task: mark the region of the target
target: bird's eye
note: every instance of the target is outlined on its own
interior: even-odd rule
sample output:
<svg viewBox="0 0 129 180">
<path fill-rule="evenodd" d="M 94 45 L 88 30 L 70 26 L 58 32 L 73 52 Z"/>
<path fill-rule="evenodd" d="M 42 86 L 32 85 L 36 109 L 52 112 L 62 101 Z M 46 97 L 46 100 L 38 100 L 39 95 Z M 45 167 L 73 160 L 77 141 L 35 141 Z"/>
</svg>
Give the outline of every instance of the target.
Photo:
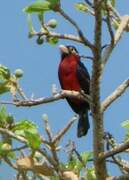
<svg viewBox="0 0 129 180">
<path fill-rule="evenodd" d="M 70 50 L 70 51 L 72 54 L 76 54 L 76 53 L 75 49 L 71 47 Z"/>
</svg>

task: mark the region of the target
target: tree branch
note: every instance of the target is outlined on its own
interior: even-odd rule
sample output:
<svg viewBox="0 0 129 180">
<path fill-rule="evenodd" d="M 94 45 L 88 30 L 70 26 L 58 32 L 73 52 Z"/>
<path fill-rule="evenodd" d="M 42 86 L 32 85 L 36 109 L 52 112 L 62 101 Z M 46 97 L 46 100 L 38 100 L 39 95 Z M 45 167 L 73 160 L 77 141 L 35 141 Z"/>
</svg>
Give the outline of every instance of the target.
<svg viewBox="0 0 129 180">
<path fill-rule="evenodd" d="M 81 38 L 79 36 L 71 34 L 62 34 L 54 32 L 49 31 L 49 33 L 47 32 L 45 31 L 41 32 L 33 32 L 32 35 L 37 36 L 48 36 L 48 35 L 49 34 L 49 36 L 58 38 L 61 39 L 71 40 L 77 42 L 84 44 L 83 43 L 83 42 Z"/>
<path fill-rule="evenodd" d="M 127 15 L 126 15 L 122 17 L 121 20 L 120 24 L 114 36 L 114 46 L 112 46 L 112 42 L 109 46 L 108 45 L 104 52 L 102 58 L 102 62 L 103 62 L 101 66 L 102 69 L 102 71 L 107 62 L 110 56 L 110 55 L 112 52 L 115 46 L 116 46 L 122 35 L 129 22 L 129 16 Z"/>
<path fill-rule="evenodd" d="M 126 141 L 126 142 L 114 147 L 114 148 L 109 151 L 101 153 L 99 156 L 99 159 L 105 159 L 112 156 L 124 151 L 129 148 L 129 140 Z"/>
<path fill-rule="evenodd" d="M 80 38 L 82 39 L 83 43 L 84 44 L 90 48 L 93 49 L 94 48 L 92 44 L 90 42 L 84 35 L 77 23 L 69 16 L 67 16 L 69 15 L 65 13 L 63 9 L 59 8 L 58 11 L 60 14 L 61 15 L 69 22 L 75 27 L 77 31 Z"/>
<path fill-rule="evenodd" d="M 121 172 L 126 174 L 127 173 L 129 172 L 129 162 L 124 160 L 119 157 L 112 156 L 112 158 L 114 161 L 115 164 L 116 162 L 116 166 L 117 164 Z"/>
<path fill-rule="evenodd" d="M 122 175 L 120 176 L 116 177 L 118 176 L 114 176 L 106 178 L 106 180 L 129 180 L 129 175 Z"/>
<path fill-rule="evenodd" d="M 122 84 L 117 87 L 115 91 L 104 100 L 101 104 L 101 111 L 104 112 L 111 104 L 112 103 L 119 97 L 124 93 L 129 86 L 129 78 L 122 83 Z"/>
<path fill-rule="evenodd" d="M 90 96 L 85 94 L 85 96 L 82 95 L 82 93 L 76 91 L 62 90 L 62 91 L 53 95 L 54 96 L 44 98 L 43 96 L 43 98 L 39 98 L 34 100 L 34 99 L 23 100 L 13 101 L 15 102 L 5 101 L 0 101 L 0 104 L 4 104 L 15 105 L 19 107 L 21 106 L 24 107 L 29 107 L 38 105 L 43 104 L 44 104 L 56 101 L 62 99 L 67 98 L 65 97 L 70 97 L 80 99 L 84 101 L 86 101 L 90 103 L 91 101 Z"/>
<path fill-rule="evenodd" d="M 21 136 L 17 135 L 16 134 L 12 132 L 7 129 L 3 128 L 0 128 L 0 133 L 5 134 L 21 142 L 26 144 L 27 142 L 27 140 Z"/>
<path fill-rule="evenodd" d="M 117 19 L 120 21 L 121 21 L 121 17 L 117 10 L 115 10 L 117 9 L 113 7 L 111 3 L 112 2 L 108 2 L 107 6 L 108 4 L 108 8 L 112 13 L 115 17 Z"/>
<path fill-rule="evenodd" d="M 107 23 L 107 27 L 110 35 L 111 41 L 110 39 L 110 44 L 113 48 L 114 44 L 114 34 L 112 28 L 111 19 L 110 15 L 110 11 L 108 7 L 108 1 L 106 0 L 105 2 L 105 6 L 107 13 L 106 21 Z"/>
<path fill-rule="evenodd" d="M 87 4 L 92 8 L 94 8 L 93 3 L 92 3 L 88 0 L 84 0 L 86 4 Z"/>
<path fill-rule="evenodd" d="M 22 145 L 24 146 L 13 148 L 15 149 L 8 150 L 10 151 L 14 151 L 12 152 L 16 151 L 20 151 L 29 147 L 26 145 Z"/>
<path fill-rule="evenodd" d="M 97 179 L 98 180 L 102 179 L 105 180 L 107 175 L 106 162 L 103 158 L 100 162 L 99 158 L 98 158 L 100 153 L 104 152 L 104 148 L 103 135 L 104 134 L 103 115 L 101 112 L 100 95 L 100 86 L 101 68 L 101 47 L 102 20 L 102 16 L 101 12 L 102 8 L 102 2 L 99 0 L 94 0 L 95 21 L 95 23 L 94 44 L 95 48 L 93 52 L 94 58 L 93 65 L 92 69 L 93 69 L 92 73 L 91 86 L 91 97 L 92 99 L 91 108 L 93 119 L 93 128 L 94 154 L 95 161 L 94 162 L 95 167 L 95 171 Z"/>
<path fill-rule="evenodd" d="M 53 139 L 53 143 L 57 143 L 59 140 L 60 142 L 60 140 L 68 130 L 72 125 L 76 119 L 75 115 L 64 128 L 55 135 Z"/>
</svg>

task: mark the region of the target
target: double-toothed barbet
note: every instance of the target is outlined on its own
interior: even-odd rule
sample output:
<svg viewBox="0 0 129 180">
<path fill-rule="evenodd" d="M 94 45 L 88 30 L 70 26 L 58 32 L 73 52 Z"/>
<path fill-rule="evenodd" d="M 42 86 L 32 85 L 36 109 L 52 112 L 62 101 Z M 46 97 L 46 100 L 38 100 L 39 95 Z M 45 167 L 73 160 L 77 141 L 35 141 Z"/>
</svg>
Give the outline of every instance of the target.
<svg viewBox="0 0 129 180">
<path fill-rule="evenodd" d="M 86 68 L 82 62 L 80 61 L 80 57 L 78 52 L 76 48 L 75 47 L 70 45 L 66 46 L 65 45 L 61 45 L 59 46 L 61 53 L 61 60 L 59 66 L 58 73 L 59 79 L 61 86 L 62 89 L 67 90 L 81 91 L 82 90 L 87 94 L 89 95 L 90 81 L 90 77 L 88 72 Z M 76 98 L 72 98 L 68 97 L 70 98 L 66 98 L 73 111 L 79 115 L 79 119 L 78 123 L 77 134 L 78 137 L 81 137 L 87 134 L 88 130 L 90 127 L 88 115 L 88 111 L 90 107 L 88 102 Z"/>
</svg>

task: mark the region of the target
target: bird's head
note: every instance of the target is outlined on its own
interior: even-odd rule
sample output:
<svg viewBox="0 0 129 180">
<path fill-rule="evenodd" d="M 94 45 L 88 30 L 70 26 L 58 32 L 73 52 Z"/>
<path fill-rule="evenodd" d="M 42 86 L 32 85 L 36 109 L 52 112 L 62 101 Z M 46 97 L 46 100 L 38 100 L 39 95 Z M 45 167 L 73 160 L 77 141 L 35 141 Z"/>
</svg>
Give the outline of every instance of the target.
<svg viewBox="0 0 129 180">
<path fill-rule="evenodd" d="M 70 45 L 64 46 L 66 45 L 60 45 L 59 47 L 61 54 L 61 59 L 63 60 L 65 57 L 73 55 L 74 56 L 79 57 L 79 54 L 77 50 L 74 46 Z"/>
</svg>

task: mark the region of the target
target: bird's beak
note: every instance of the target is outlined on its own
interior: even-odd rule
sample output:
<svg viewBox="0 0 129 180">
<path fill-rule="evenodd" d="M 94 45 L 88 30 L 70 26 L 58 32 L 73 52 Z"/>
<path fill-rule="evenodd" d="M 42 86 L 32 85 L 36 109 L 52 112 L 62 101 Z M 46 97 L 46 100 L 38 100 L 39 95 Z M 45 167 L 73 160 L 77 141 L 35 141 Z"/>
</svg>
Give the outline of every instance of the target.
<svg viewBox="0 0 129 180">
<path fill-rule="evenodd" d="M 61 52 L 61 53 L 65 53 L 68 54 L 69 53 L 68 48 L 64 45 L 60 45 L 59 48 Z"/>
</svg>

